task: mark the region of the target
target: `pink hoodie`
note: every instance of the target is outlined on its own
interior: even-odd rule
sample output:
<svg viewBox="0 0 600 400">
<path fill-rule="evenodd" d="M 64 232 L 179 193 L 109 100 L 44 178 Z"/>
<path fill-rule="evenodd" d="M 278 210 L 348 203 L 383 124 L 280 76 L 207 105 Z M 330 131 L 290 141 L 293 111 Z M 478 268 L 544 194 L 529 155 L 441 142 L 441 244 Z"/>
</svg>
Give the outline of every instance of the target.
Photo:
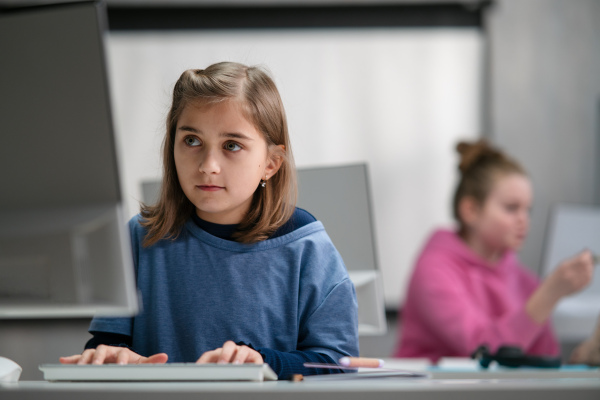
<svg viewBox="0 0 600 400">
<path fill-rule="evenodd" d="M 468 357 L 480 344 L 486 344 L 494 353 L 500 345 L 515 345 L 521 347 L 526 353 L 536 355 L 559 355 L 559 346 L 548 321 L 540 325 L 531 319 L 525 310 L 526 302 L 539 284 L 538 279 L 520 264 L 514 252 L 507 252 L 497 264 L 492 266 L 472 251 L 454 231 L 437 230 L 427 243 L 418 260 L 411 279 L 406 300 L 402 310 L 401 327 L 402 335 L 394 357 L 426 357 L 435 362 L 442 357 Z"/>
</svg>

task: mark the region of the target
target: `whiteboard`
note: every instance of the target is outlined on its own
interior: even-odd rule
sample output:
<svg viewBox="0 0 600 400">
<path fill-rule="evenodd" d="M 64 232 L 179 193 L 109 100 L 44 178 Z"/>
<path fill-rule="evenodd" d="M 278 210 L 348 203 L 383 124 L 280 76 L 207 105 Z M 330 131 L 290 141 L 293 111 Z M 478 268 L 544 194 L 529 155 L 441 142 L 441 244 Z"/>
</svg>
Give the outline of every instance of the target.
<svg viewBox="0 0 600 400">
<path fill-rule="evenodd" d="M 396 309 L 401 303 L 414 259 L 422 243 L 436 226 L 452 224 L 451 199 L 457 176 L 455 146 L 457 139 L 473 139 L 481 135 L 481 111 L 483 36 L 477 28 L 363 28 L 359 29 L 315 29 L 155 32 L 111 32 L 108 43 L 113 103 L 121 160 L 124 169 L 122 181 L 130 216 L 138 212 L 138 201 L 142 199 L 142 181 L 159 179 L 161 174 L 160 150 L 172 87 L 184 69 L 205 67 L 215 62 L 229 60 L 252 65 L 259 64 L 269 68 L 280 91 L 286 108 L 294 155 L 298 168 L 304 168 L 366 163 L 370 172 L 377 253 L 383 277 L 386 308 Z"/>
</svg>

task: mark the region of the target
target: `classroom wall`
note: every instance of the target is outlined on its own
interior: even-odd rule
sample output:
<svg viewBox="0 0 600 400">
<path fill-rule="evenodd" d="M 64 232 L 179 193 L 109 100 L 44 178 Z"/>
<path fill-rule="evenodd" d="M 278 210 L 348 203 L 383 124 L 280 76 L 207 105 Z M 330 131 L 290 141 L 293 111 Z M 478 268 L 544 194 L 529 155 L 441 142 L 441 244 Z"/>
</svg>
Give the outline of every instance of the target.
<svg viewBox="0 0 600 400">
<path fill-rule="evenodd" d="M 596 0 L 523 0 L 519 1 L 499 0 L 489 9 L 486 19 L 489 70 L 487 111 L 485 124 L 492 139 L 520 161 L 531 175 L 535 193 L 533 207 L 531 232 L 521 252 L 522 261 L 534 271 L 540 271 L 543 260 L 545 234 L 552 206 L 558 203 L 600 204 L 600 2 Z"/>
</svg>

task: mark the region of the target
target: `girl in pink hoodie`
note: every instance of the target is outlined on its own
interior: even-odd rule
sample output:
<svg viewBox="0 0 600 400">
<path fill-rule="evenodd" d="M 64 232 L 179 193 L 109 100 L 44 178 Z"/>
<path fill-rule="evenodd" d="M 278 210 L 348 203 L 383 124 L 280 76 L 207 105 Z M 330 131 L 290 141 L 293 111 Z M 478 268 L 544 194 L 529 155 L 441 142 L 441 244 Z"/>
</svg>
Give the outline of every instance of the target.
<svg viewBox="0 0 600 400">
<path fill-rule="evenodd" d="M 411 278 L 405 303 L 402 309 L 401 335 L 394 357 L 426 357 L 435 362 L 442 357 L 468 357 L 478 346 L 486 344 L 493 353 L 502 345 L 520 346 L 528 355 L 558 355 L 560 349 L 549 320 L 553 309 L 561 298 L 581 290 L 591 281 L 593 270 L 592 254 L 586 250 L 559 265 L 550 276 L 541 282 L 519 262 L 515 252 L 520 247 L 528 232 L 532 193 L 531 183 L 520 165 L 483 141 L 473 143 L 461 143 L 456 147 L 461 157 L 459 168 L 462 175 L 454 197 L 454 214 L 458 224 L 458 230 L 439 230 L 433 233 L 419 256 Z"/>
</svg>

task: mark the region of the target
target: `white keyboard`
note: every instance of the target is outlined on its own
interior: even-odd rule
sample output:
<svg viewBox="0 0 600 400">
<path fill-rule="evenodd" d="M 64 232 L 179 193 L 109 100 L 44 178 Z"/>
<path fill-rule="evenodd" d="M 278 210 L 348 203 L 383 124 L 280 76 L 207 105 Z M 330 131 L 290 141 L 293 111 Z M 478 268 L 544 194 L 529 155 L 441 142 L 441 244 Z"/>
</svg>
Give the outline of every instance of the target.
<svg viewBox="0 0 600 400">
<path fill-rule="evenodd" d="M 55 364 L 43 364 L 38 367 L 44 373 L 44 379 L 48 381 L 141 381 L 254 381 L 277 380 L 277 376 L 268 364 L 206 364 L 184 363 L 169 363 L 165 364 L 128 364 L 124 365 L 114 364 L 91 365 Z"/>
</svg>

